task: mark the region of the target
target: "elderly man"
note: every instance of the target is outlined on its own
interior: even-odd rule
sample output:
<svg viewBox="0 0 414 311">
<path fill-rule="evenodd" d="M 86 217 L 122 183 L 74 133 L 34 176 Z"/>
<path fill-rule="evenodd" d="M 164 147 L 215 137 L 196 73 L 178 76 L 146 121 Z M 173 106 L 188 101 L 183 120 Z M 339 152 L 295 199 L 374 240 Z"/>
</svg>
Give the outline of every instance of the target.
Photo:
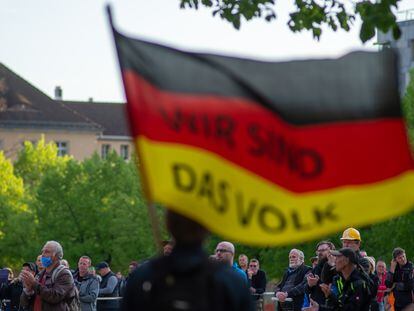
<svg viewBox="0 0 414 311">
<path fill-rule="evenodd" d="M 233 244 L 229 242 L 225 241 L 221 241 L 217 246 L 215 250 L 216 258 L 218 261 L 228 265 L 239 275 L 240 275 L 243 280 L 248 284 L 247 276 L 245 272 L 238 267 L 234 260 L 235 249 Z"/>
<path fill-rule="evenodd" d="M 413 264 L 407 260 L 406 254 L 404 249 L 398 247 L 394 249 L 392 254 L 393 258 L 391 262 L 390 269 L 387 275 L 386 284 L 388 288 L 393 288 L 394 298 L 395 296 L 395 301 L 394 305 L 395 311 L 400 311 L 413 302 L 414 277 L 414 273 Z"/>
<path fill-rule="evenodd" d="M 41 260 L 44 270 L 40 273 L 36 279 L 30 271 L 23 270 L 20 275 L 24 288 L 21 297 L 21 307 L 33 310 L 67 310 L 74 300 L 77 300 L 77 293 L 72 275 L 68 269 L 60 265 L 60 261 L 63 256 L 63 250 L 61 245 L 55 241 L 49 241 L 43 246 Z"/>
<path fill-rule="evenodd" d="M 90 257 L 86 256 L 79 257 L 78 266 L 78 270 L 74 274 L 75 283 L 79 291 L 79 296 L 81 304 L 81 311 L 96 311 L 97 298 L 99 293 L 99 279 L 88 271 L 91 266 L 91 261 Z"/>
<path fill-rule="evenodd" d="M 301 310 L 304 298 L 304 290 L 303 281 L 305 277 L 312 269 L 308 266 L 304 265 L 304 253 L 300 250 L 296 249 L 292 249 L 289 254 L 289 266 L 284 275 L 281 281 L 277 286 L 275 290 L 275 294 L 279 301 L 279 310 L 284 310 L 288 309 L 291 310 L 290 302 L 286 301 L 287 298 L 291 298 L 293 301 L 293 308 L 295 311 L 299 311 Z"/>
</svg>

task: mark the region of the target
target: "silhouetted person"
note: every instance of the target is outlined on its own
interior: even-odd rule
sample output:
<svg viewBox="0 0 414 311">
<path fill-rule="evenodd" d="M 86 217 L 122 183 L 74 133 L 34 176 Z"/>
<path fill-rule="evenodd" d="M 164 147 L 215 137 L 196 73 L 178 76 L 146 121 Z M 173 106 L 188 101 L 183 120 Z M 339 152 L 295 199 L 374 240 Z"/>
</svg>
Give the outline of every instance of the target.
<svg viewBox="0 0 414 311">
<path fill-rule="evenodd" d="M 231 269 L 231 267 L 209 259 L 207 254 L 203 249 L 202 244 L 208 234 L 207 230 L 197 223 L 185 217 L 171 211 L 167 211 L 166 219 L 168 230 L 175 239 L 176 244 L 169 256 L 163 256 L 152 260 L 136 269 L 128 282 L 122 306 L 122 310 L 138 310 L 142 311 L 153 310 L 213 310 L 217 311 L 232 310 L 236 311 L 252 310 L 252 303 L 247 286 L 240 276 Z"/>
</svg>

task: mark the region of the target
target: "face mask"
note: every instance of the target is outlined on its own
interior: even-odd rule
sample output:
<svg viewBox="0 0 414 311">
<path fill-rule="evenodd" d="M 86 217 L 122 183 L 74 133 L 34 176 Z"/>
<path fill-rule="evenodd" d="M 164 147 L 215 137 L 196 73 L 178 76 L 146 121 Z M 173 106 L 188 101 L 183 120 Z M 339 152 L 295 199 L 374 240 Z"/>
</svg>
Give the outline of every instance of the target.
<svg viewBox="0 0 414 311">
<path fill-rule="evenodd" d="M 43 257 L 42 255 L 41 260 L 42 266 L 46 268 L 48 267 L 52 264 L 52 260 L 51 257 Z"/>
</svg>

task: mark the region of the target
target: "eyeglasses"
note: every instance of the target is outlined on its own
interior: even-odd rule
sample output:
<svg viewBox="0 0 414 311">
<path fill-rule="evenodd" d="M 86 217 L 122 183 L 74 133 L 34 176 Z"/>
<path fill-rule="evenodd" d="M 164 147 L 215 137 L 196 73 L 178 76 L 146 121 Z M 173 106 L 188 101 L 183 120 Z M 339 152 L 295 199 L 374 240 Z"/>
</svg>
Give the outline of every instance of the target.
<svg viewBox="0 0 414 311">
<path fill-rule="evenodd" d="M 258 267 L 256 266 L 258 265 L 249 265 L 249 267 L 254 268 Z"/>
<path fill-rule="evenodd" d="M 329 248 L 323 248 L 325 249 L 319 249 L 315 251 L 317 252 L 324 252 L 330 250 Z"/>
<path fill-rule="evenodd" d="M 216 248 L 215 253 L 228 253 L 226 252 L 231 253 L 233 253 L 229 250 L 225 249 L 217 249 Z"/>
</svg>

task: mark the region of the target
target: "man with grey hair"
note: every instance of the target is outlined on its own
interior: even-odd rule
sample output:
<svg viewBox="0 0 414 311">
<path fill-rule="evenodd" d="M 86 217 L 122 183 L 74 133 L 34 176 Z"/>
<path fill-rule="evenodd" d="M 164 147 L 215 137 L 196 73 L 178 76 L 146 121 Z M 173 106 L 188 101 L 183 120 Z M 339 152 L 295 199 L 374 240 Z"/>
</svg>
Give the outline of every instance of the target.
<svg viewBox="0 0 414 311">
<path fill-rule="evenodd" d="M 67 310 L 70 304 L 78 297 L 77 292 L 71 272 L 65 267 L 60 264 L 60 261 L 63 257 L 63 250 L 61 245 L 55 241 L 47 241 L 42 250 L 41 262 L 44 269 L 36 278 L 30 273 L 26 271 L 22 271 L 20 276 L 22 280 L 24 288 L 21 297 L 21 306 L 26 309 L 41 310 Z"/>
<path fill-rule="evenodd" d="M 224 263 L 228 265 L 244 280 L 247 285 L 248 283 L 247 276 L 245 272 L 238 267 L 234 260 L 235 248 L 233 244 L 229 242 L 225 241 L 221 241 L 217 246 L 215 250 L 216 258 L 218 261 Z"/>
<path fill-rule="evenodd" d="M 311 267 L 304 265 L 304 253 L 300 250 L 296 249 L 292 249 L 289 254 L 289 266 L 286 271 L 281 281 L 277 286 L 275 290 L 275 294 L 279 301 L 279 310 L 292 309 L 292 303 L 293 305 L 293 310 L 300 311 L 303 303 L 304 295 L 304 290 L 303 281 L 306 275 L 311 272 Z M 291 298 L 293 302 L 287 301 L 287 298 Z"/>
</svg>

